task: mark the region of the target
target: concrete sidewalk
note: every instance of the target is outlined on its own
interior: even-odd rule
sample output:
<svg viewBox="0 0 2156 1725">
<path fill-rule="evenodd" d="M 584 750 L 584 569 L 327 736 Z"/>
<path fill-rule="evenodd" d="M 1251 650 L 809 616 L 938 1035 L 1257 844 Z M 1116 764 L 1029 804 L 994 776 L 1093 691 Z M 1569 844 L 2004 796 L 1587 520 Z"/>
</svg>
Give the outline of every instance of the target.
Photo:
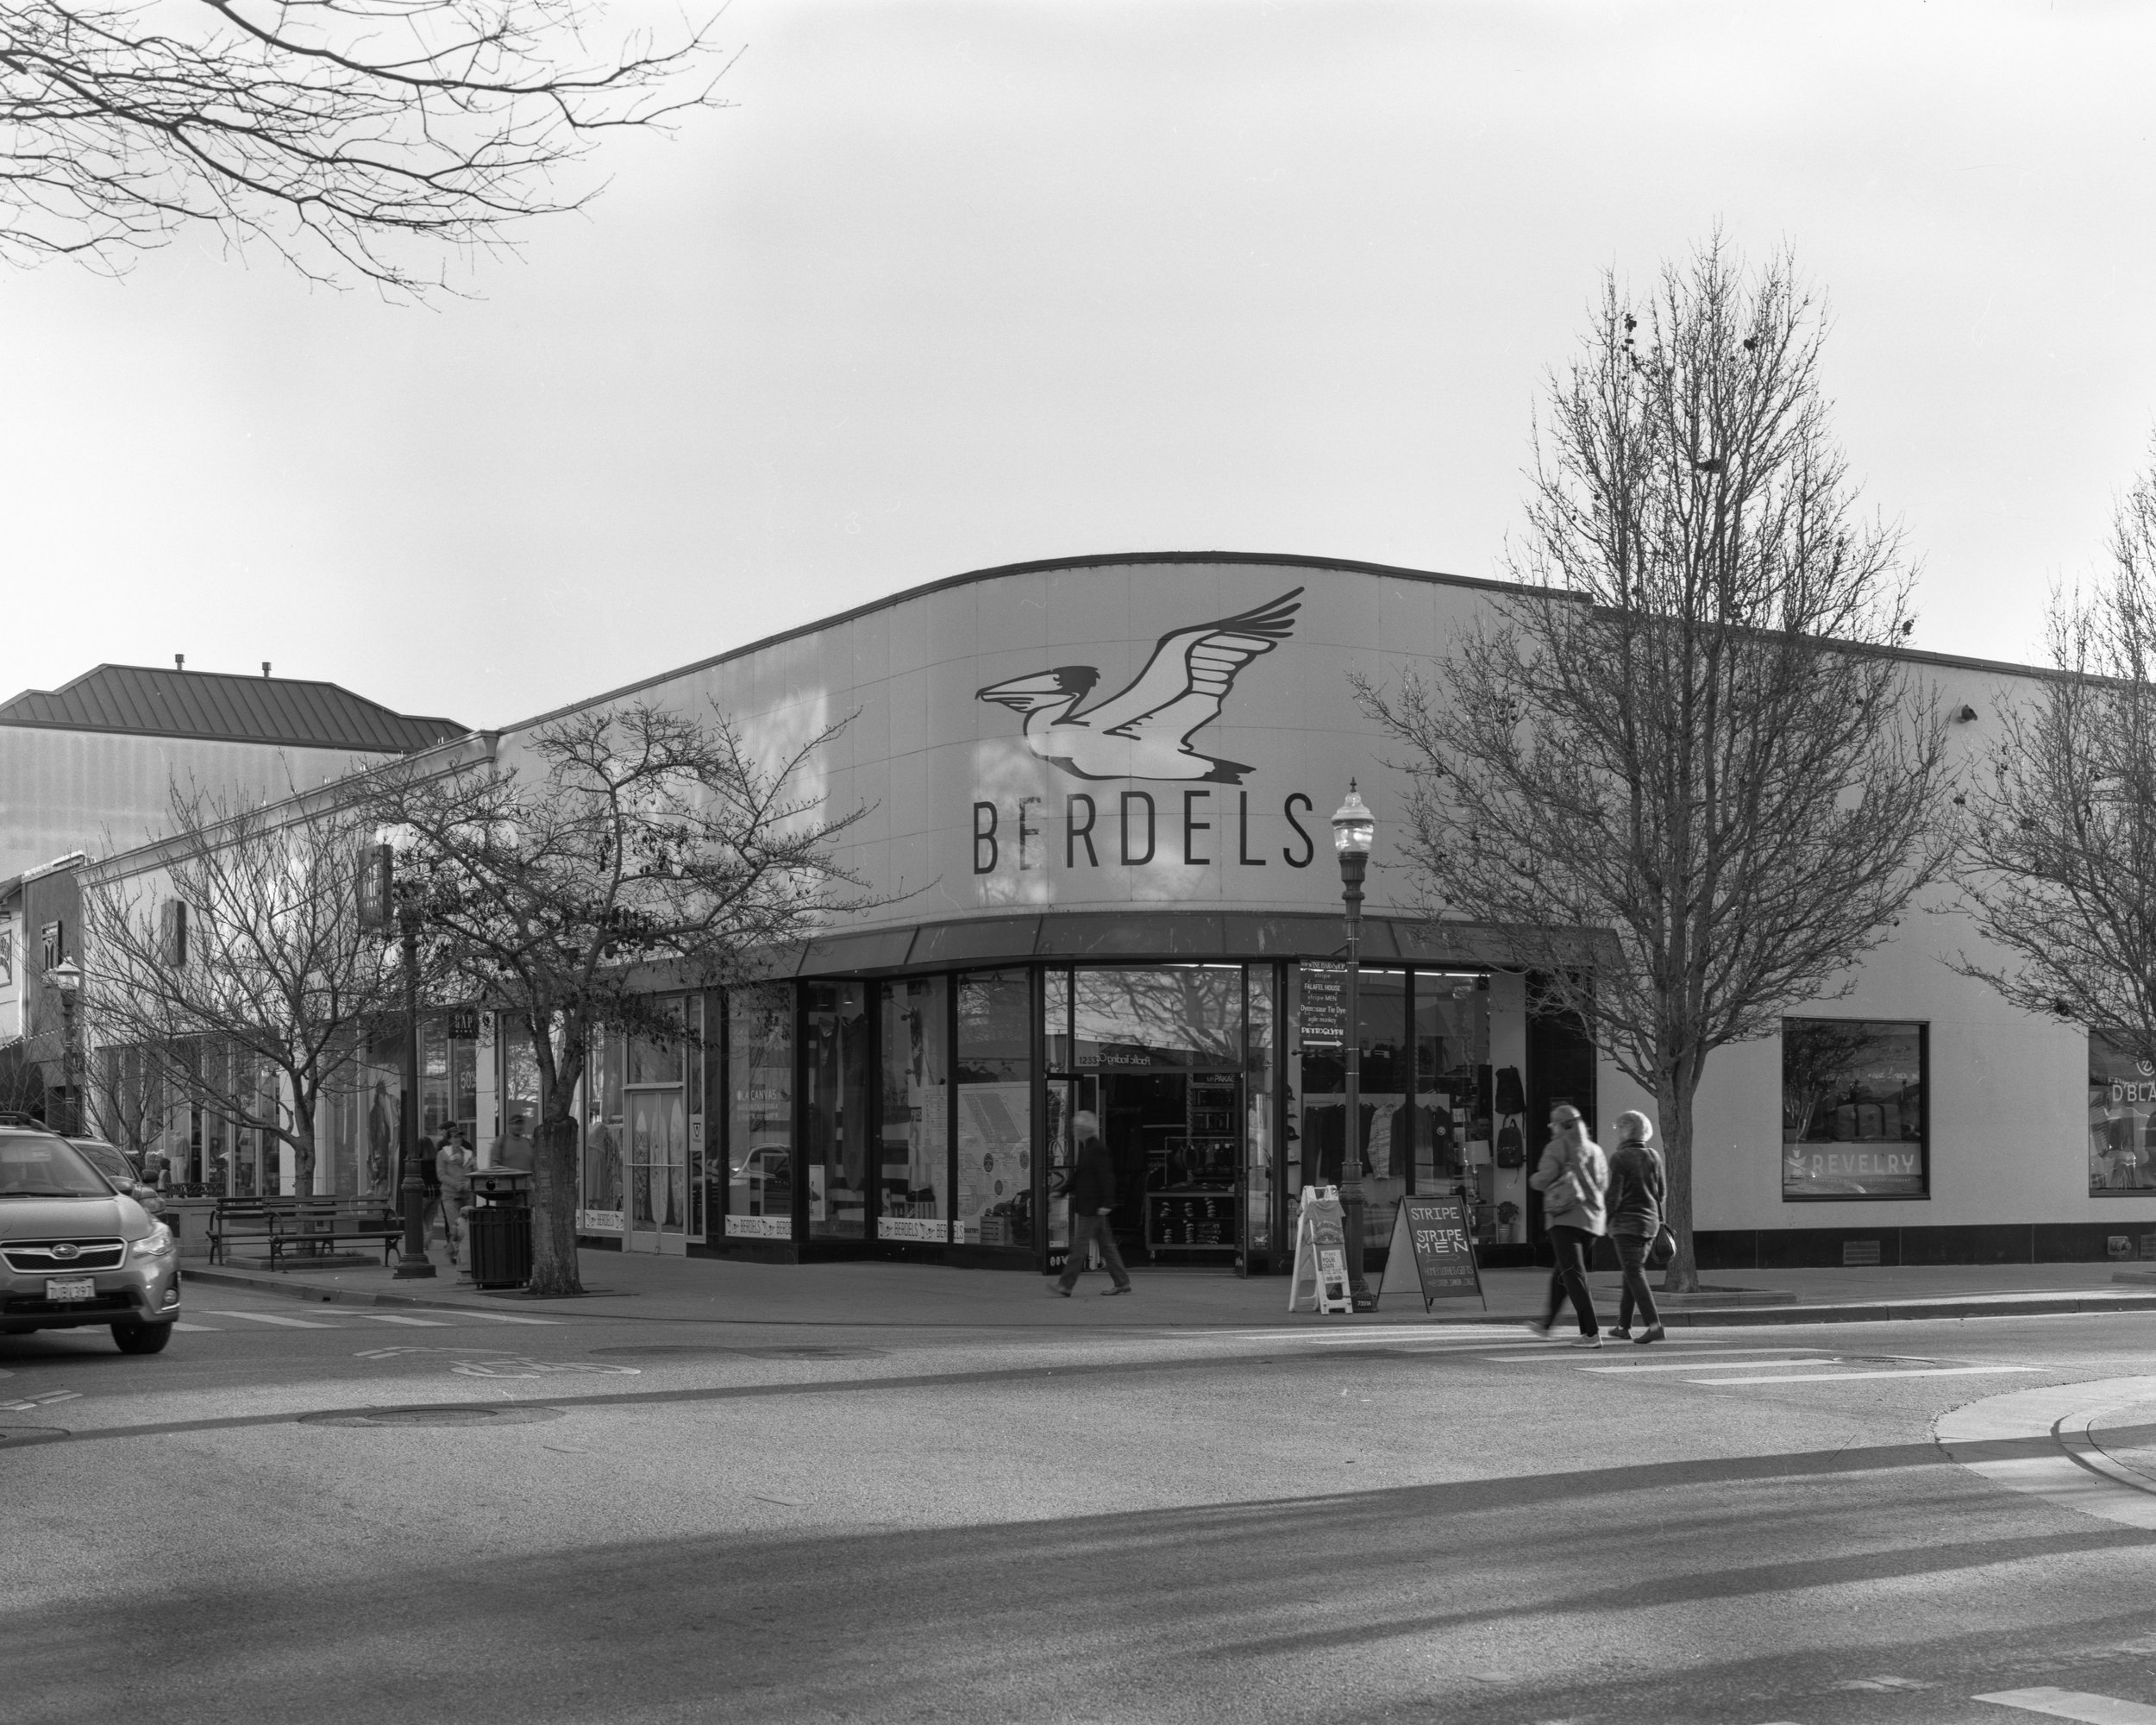
<svg viewBox="0 0 2156 1725">
<path fill-rule="evenodd" d="M 489 1310 L 562 1311 L 649 1320 L 853 1327 L 1134 1330 L 1276 1327 L 1286 1322 L 1372 1327 L 1433 1322 L 1520 1323 L 1539 1314 L 1549 1279 L 1546 1270 L 1486 1270 L 1487 1312 L 1472 1300 L 1440 1302 L 1426 1314 L 1419 1296 L 1388 1295 L 1377 1313 L 1352 1318 L 1288 1317 L 1287 1277 L 1242 1278 L 1215 1270 L 1137 1270 L 1132 1296 L 1103 1300 L 1106 1275 L 1089 1272 L 1069 1300 L 1056 1296 L 1052 1280 L 1032 1274 L 881 1262 L 780 1265 L 587 1251 L 580 1255 L 586 1297 L 557 1302 L 478 1290 L 439 1264 L 435 1281 L 399 1280 L 382 1267 L 273 1272 L 241 1268 L 185 1266 L 191 1302 L 211 1288 L 241 1288 L 295 1299 L 352 1304 L 464 1306 Z M 2108 1264 L 1712 1272 L 1706 1292 L 1670 1301 L 1664 1321 L 1673 1327 L 2156 1309 L 2156 1284 L 2117 1280 Z M 1590 1277 L 1601 1322 L 1614 1322 L 1619 1278 L 1602 1273 Z"/>
</svg>

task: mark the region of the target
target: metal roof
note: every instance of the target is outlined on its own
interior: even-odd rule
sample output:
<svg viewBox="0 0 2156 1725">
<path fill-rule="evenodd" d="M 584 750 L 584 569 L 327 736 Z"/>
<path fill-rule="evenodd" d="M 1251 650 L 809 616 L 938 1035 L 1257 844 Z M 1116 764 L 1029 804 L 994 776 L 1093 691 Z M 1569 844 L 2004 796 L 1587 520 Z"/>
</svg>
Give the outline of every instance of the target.
<svg viewBox="0 0 2156 1725">
<path fill-rule="evenodd" d="M 103 663 L 57 690 L 28 690 L 0 706 L 0 725 L 110 732 L 404 755 L 467 733 L 467 727 L 447 718 L 404 716 L 334 683 Z"/>
</svg>

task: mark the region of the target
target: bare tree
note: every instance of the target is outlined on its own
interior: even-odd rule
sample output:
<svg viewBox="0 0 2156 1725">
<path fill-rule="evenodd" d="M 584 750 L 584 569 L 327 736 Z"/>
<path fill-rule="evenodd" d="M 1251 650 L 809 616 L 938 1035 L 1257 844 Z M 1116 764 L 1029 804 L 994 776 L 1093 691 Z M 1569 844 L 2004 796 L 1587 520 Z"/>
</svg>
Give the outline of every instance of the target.
<svg viewBox="0 0 2156 1725">
<path fill-rule="evenodd" d="M 735 978 L 755 953 L 803 938 L 842 905 L 830 894 L 851 881 L 831 859 L 830 844 L 859 813 L 829 820 L 796 787 L 804 769 L 841 727 L 816 735 L 773 764 L 760 763 L 732 723 L 642 704 L 580 712 L 541 729 L 530 745 L 541 771 L 529 777 L 491 763 L 429 779 L 392 768 L 377 780 L 375 815 L 405 838 L 398 869 L 402 906 L 424 921 L 431 950 L 482 1004 L 505 1013 L 530 1038 L 541 1089 L 536 1142 L 534 1291 L 553 1296 L 581 1291 L 575 1248 L 578 1131 L 575 1101 L 598 1031 L 667 1041 L 684 1036 L 681 1021 L 660 1009 L 662 989 L 706 987 Z"/>
<path fill-rule="evenodd" d="M 555 176 L 609 130 L 661 128 L 688 109 L 715 105 L 713 51 L 707 25 L 664 46 L 630 32 L 609 48 L 593 47 L 595 9 L 571 0 L 26 0 L 0 11 L 0 249 L 18 260 L 66 254 L 111 270 L 186 226 L 214 227 L 230 242 L 263 242 L 315 280 L 354 275 L 415 294 L 443 284 L 439 250 L 497 246 L 519 219 L 579 207 L 589 193 L 558 193 Z"/>
<path fill-rule="evenodd" d="M 1654 1095 L 1667 1158 L 1673 1290 L 1697 1287 L 1691 1188 L 1694 1095 L 1714 1050 L 1774 1032 L 1789 1007 L 1846 990 L 1846 968 L 1877 943 L 1942 862 L 1935 821 L 1943 780 L 1943 725 L 1894 647 L 1908 633 L 1909 584 L 1892 533 L 1856 520 L 1843 458 L 1830 440 L 1819 377 L 1821 316 L 1783 255 L 1751 279 L 1716 237 L 1637 304 L 1610 276 L 1582 357 L 1549 386 L 1549 423 L 1537 431 L 1524 545 L 1509 560 L 1520 593 L 1496 601 L 1495 620 L 1459 642 L 1434 675 L 1363 698 L 1405 750 L 1418 787 L 1406 849 L 1434 913 L 1494 924 L 1539 981 L 1543 1007 L 1578 1016 L 1615 1064 Z"/>
<path fill-rule="evenodd" d="M 2112 568 L 2090 593 L 2056 595 L 2047 628 L 2053 675 L 2027 701 L 1990 716 L 1996 738 L 1984 770 L 1972 775 L 1956 876 L 1982 933 L 2011 957 L 2007 966 L 1960 958 L 1957 967 L 2025 1012 L 2077 1021 L 2140 1060 L 2156 1061 L 2156 467 L 2139 480 L 2118 506 L 2109 549 Z"/>
<path fill-rule="evenodd" d="M 367 1029 L 402 1007 L 398 978 L 382 935 L 360 925 L 356 864 L 369 831 L 349 806 L 249 802 L 175 784 L 169 797 L 169 835 L 151 853 L 156 872 L 102 879 L 94 865 L 82 873 L 85 1028 L 103 1048 L 132 1051 L 134 1095 L 124 1090 L 111 1105 L 123 1119 L 153 1107 L 195 1105 L 292 1150 L 299 1193 L 314 1190 L 320 1106 L 359 1082 Z"/>
</svg>

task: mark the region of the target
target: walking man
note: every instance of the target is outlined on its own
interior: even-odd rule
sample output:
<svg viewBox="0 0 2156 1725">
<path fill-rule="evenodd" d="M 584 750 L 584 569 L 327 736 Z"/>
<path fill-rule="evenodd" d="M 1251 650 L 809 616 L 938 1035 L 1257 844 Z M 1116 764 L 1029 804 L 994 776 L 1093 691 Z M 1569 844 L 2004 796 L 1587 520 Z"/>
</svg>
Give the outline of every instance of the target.
<svg viewBox="0 0 2156 1725">
<path fill-rule="evenodd" d="M 1069 1297 L 1086 1264 L 1086 1250 L 1088 1241 L 1096 1241 L 1113 1283 L 1105 1295 L 1130 1294 L 1131 1283 L 1118 1248 L 1110 1220 L 1115 1189 L 1115 1174 L 1112 1161 L 1100 1138 L 1097 1117 L 1089 1111 L 1080 1111 L 1072 1119 L 1078 1149 L 1072 1178 L 1070 1237 L 1067 1262 L 1057 1286 L 1061 1296 Z"/>
</svg>

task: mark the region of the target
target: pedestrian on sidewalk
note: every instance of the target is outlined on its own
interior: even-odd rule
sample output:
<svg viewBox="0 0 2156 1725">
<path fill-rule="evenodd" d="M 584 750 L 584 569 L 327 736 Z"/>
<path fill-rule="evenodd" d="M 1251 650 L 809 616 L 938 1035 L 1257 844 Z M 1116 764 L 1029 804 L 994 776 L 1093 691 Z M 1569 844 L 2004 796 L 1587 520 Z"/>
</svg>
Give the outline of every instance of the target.
<svg viewBox="0 0 2156 1725">
<path fill-rule="evenodd" d="M 1615 1122 L 1620 1145 L 1610 1158 L 1607 1206 L 1608 1232 L 1619 1254 L 1624 1278 L 1617 1325 L 1609 1333 L 1612 1338 L 1649 1344 L 1664 1339 L 1664 1332 L 1645 1272 L 1646 1258 L 1663 1226 L 1666 1182 L 1663 1157 L 1651 1142 L 1653 1126 L 1642 1113 L 1626 1112 Z M 1645 1323 L 1637 1338 L 1630 1333 L 1635 1308 Z"/>
<path fill-rule="evenodd" d="M 1545 1220 L 1555 1259 L 1544 1317 L 1528 1327 L 1546 1338 L 1568 1294 L 1577 1317 L 1580 1333 L 1573 1346 L 1595 1349 L 1603 1346 L 1585 1274 L 1595 1242 L 1606 1233 L 1604 1199 L 1609 1166 L 1601 1149 L 1588 1134 L 1583 1115 L 1570 1105 L 1560 1103 L 1551 1113 L 1551 1136 L 1528 1183 L 1543 1194 Z"/>
<path fill-rule="evenodd" d="M 1110 1220 L 1117 1183 L 1113 1161 L 1100 1137 L 1098 1117 L 1089 1111 L 1080 1111 L 1072 1119 L 1077 1150 L 1072 1177 L 1070 1234 L 1067 1261 L 1056 1289 L 1062 1296 L 1069 1297 L 1085 1265 L 1087 1242 L 1096 1240 L 1113 1283 L 1103 1295 L 1130 1294 L 1132 1285 L 1117 1245 Z"/>
<path fill-rule="evenodd" d="M 436 1157 L 439 1183 L 439 1198 L 446 1238 L 447 1256 L 452 1266 L 457 1264 L 467 1232 L 467 1212 L 471 1201 L 471 1176 L 478 1160 L 459 1126 L 448 1134 Z"/>
</svg>

